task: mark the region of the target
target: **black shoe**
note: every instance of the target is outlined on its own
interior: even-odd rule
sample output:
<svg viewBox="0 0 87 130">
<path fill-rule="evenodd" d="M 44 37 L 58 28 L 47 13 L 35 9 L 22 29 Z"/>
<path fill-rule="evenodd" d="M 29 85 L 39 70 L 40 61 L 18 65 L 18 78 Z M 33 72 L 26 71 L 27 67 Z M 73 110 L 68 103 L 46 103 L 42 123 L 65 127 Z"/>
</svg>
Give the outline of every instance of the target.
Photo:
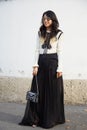
<svg viewBox="0 0 87 130">
<path fill-rule="evenodd" d="M 17 124 L 22 125 L 23 125 L 21 121 L 20 123 Z"/>
</svg>

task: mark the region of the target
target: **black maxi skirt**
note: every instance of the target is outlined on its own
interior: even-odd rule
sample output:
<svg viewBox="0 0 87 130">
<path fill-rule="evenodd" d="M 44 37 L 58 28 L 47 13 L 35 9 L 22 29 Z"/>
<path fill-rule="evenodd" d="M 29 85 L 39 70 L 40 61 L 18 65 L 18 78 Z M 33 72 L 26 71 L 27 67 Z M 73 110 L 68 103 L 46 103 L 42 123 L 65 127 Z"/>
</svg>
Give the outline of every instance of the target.
<svg viewBox="0 0 87 130">
<path fill-rule="evenodd" d="M 35 124 L 44 128 L 50 128 L 54 126 L 54 125 L 61 124 L 65 122 L 64 105 L 64 93 L 63 78 L 62 76 L 58 78 L 57 79 L 56 72 L 58 65 L 58 58 L 57 53 L 53 53 L 55 54 L 40 54 L 39 57 L 38 65 L 39 63 L 39 68 L 37 76 L 39 92 L 39 102 L 37 103 L 35 103 L 28 101 L 27 102 L 25 111 L 24 116 L 20 124 L 22 125 L 26 125 L 33 126 L 31 125 Z M 36 84 L 35 75 L 32 80 L 31 89 L 31 90 L 36 91 Z"/>
</svg>

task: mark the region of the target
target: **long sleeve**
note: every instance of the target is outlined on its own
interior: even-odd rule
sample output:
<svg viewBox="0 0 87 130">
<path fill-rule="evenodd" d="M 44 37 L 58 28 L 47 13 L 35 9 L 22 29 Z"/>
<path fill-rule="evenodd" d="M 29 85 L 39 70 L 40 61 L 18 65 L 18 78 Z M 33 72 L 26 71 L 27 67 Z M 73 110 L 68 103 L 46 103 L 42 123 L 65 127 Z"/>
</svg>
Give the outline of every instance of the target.
<svg viewBox="0 0 87 130">
<path fill-rule="evenodd" d="M 35 54 L 34 59 L 34 63 L 33 67 L 39 67 L 38 62 L 39 54 L 40 50 L 39 37 L 40 36 L 37 36 L 36 43 Z"/>
<path fill-rule="evenodd" d="M 64 34 L 62 34 L 59 39 L 58 41 L 57 50 L 58 59 L 58 63 L 57 72 L 62 72 L 63 70 L 63 41 L 64 43 L 63 39 L 64 41 L 63 37 L 64 39 Z"/>
</svg>

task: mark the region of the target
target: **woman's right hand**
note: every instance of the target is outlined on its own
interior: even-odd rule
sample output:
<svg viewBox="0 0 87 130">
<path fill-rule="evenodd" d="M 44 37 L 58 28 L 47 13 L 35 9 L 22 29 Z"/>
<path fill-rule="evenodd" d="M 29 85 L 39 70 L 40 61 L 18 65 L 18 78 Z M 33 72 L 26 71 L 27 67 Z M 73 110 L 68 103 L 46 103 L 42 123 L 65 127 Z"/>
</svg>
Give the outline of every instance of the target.
<svg viewBox="0 0 87 130">
<path fill-rule="evenodd" d="M 38 67 L 33 67 L 33 74 L 34 76 L 37 75 L 38 71 Z"/>
</svg>

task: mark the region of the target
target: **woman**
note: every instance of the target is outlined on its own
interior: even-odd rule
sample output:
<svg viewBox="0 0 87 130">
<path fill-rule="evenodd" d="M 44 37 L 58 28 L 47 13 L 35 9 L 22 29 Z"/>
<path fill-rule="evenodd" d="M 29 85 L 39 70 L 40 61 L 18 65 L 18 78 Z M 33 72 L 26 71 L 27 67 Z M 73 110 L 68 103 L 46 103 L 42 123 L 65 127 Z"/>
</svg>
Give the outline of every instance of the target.
<svg viewBox="0 0 87 130">
<path fill-rule="evenodd" d="M 61 124 L 65 122 L 64 107 L 64 97 L 63 86 L 62 67 L 62 62 L 61 55 L 62 50 L 61 45 L 62 45 L 61 41 L 63 32 L 59 29 L 59 23 L 56 16 L 54 12 L 50 10 L 47 11 L 42 14 L 42 24 L 39 29 L 38 36 L 36 51 L 35 56 L 35 63 L 33 67 L 33 76 L 31 90 L 35 90 L 37 86 L 36 85 L 36 81 L 35 76 L 37 76 L 39 93 L 39 102 L 37 103 L 36 104 L 28 101 L 26 107 L 25 113 L 21 123 L 19 124 L 24 125 L 29 125 L 34 127 L 36 126 L 40 126 L 44 128 L 50 128 L 54 126 L 54 125 Z"/>
</svg>

